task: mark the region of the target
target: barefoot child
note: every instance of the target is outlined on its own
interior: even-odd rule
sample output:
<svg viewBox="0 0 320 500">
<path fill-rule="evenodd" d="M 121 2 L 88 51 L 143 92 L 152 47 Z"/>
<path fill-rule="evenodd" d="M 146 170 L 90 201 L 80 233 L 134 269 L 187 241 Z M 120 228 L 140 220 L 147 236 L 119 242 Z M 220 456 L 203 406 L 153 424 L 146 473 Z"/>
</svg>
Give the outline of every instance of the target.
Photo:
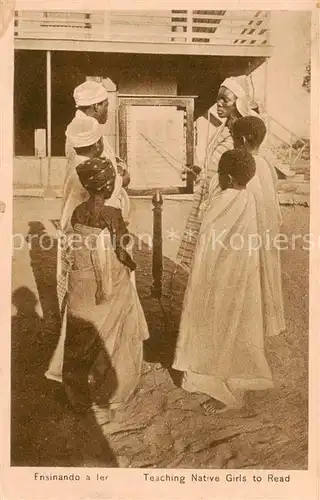
<svg viewBox="0 0 320 500">
<path fill-rule="evenodd" d="M 74 406 L 85 406 L 85 400 L 81 395 L 87 393 L 87 404 L 89 404 L 88 387 L 88 380 L 92 381 L 94 390 L 91 396 L 93 403 L 101 407 L 115 408 L 125 403 L 135 390 L 139 382 L 142 364 L 143 342 L 148 336 L 148 329 L 136 289 L 129 273 L 137 267 L 126 248 L 130 243 L 130 236 L 118 205 L 118 195 L 122 185 L 122 177 L 115 171 L 111 161 L 101 158 L 83 161 L 76 169 L 81 185 L 89 192 L 89 199 L 75 208 L 71 218 L 72 230 L 69 257 L 71 265 L 68 282 L 67 323 L 63 368 L 63 381 L 68 395 Z M 92 326 L 91 330 L 78 331 L 79 321 Z M 111 392 L 111 380 L 116 380 L 116 385 Z"/>
<path fill-rule="evenodd" d="M 244 391 L 266 389 L 273 386 L 271 372 L 265 357 L 259 261 L 259 252 L 251 249 L 251 241 L 256 237 L 257 229 L 256 207 L 254 197 L 245 187 L 255 174 L 255 163 L 253 157 L 248 152 L 240 150 L 231 150 L 224 153 L 219 162 L 218 170 L 220 190 L 212 199 L 201 224 L 200 233 L 192 265 L 184 301 L 174 364 L 174 368 L 184 372 L 182 386 L 186 391 L 204 393 L 212 398 L 207 405 L 207 411 L 211 412 L 229 409 L 242 408 Z"/>
</svg>

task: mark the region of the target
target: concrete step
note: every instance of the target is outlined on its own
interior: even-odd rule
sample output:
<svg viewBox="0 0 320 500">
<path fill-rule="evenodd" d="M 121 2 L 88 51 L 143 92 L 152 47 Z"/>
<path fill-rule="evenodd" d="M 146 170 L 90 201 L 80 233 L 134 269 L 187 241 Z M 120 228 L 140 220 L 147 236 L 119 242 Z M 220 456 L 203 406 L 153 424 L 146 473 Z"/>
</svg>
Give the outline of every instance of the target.
<svg viewBox="0 0 320 500">
<path fill-rule="evenodd" d="M 278 198 L 280 205 L 299 205 L 309 207 L 310 205 L 310 196 L 305 194 L 293 193 L 285 193 L 283 192 L 278 194 Z"/>
</svg>

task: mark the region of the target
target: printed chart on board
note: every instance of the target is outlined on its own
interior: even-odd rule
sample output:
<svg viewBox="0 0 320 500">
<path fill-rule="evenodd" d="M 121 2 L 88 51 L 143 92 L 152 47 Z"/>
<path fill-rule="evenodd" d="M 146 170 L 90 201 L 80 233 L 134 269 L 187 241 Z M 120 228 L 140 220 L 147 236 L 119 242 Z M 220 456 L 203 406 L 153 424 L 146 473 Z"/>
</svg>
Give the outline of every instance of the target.
<svg viewBox="0 0 320 500">
<path fill-rule="evenodd" d="M 127 117 L 127 144 L 128 162 L 131 178 L 131 188 L 165 187 L 176 187 L 184 185 L 182 173 L 186 162 L 186 142 L 184 124 L 184 111 L 172 106 L 129 106 Z"/>
</svg>

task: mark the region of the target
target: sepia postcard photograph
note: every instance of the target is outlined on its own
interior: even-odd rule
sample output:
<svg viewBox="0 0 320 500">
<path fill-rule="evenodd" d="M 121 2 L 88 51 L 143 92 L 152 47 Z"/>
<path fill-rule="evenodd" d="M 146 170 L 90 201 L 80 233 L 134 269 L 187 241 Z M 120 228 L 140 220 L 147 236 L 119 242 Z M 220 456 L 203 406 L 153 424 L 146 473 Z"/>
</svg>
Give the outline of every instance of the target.
<svg viewBox="0 0 320 500">
<path fill-rule="evenodd" d="M 319 16 L 315 2 L 283 2 L 242 2 L 189 2 L 148 4 L 77 2 L 14 2 L 1 0 L 1 162 L 8 172 L 2 177 L 0 208 L 7 251 L 1 262 L 3 306 L 4 405 L 1 434 L 4 444 L 2 486 L 5 499 L 82 498 L 170 498 L 269 499 L 317 498 L 316 405 L 317 323 L 308 319 L 318 293 L 309 273 L 320 241 L 316 221 L 312 222 L 313 198 L 317 204 L 317 186 L 319 117 Z"/>
</svg>

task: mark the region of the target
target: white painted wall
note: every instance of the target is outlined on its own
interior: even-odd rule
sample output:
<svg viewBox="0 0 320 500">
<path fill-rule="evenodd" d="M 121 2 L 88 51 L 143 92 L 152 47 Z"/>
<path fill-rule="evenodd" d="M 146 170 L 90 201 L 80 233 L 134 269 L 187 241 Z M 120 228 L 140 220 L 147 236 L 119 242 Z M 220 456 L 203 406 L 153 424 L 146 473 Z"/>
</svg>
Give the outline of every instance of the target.
<svg viewBox="0 0 320 500">
<path fill-rule="evenodd" d="M 302 86 L 307 64 L 310 57 L 311 31 L 311 13 L 294 11 L 272 11 L 270 20 L 271 36 L 271 43 L 274 47 L 273 53 L 269 60 L 252 74 L 256 90 L 256 98 L 265 102 L 267 114 L 299 136 L 309 137 L 310 117 L 310 95 Z"/>
</svg>

